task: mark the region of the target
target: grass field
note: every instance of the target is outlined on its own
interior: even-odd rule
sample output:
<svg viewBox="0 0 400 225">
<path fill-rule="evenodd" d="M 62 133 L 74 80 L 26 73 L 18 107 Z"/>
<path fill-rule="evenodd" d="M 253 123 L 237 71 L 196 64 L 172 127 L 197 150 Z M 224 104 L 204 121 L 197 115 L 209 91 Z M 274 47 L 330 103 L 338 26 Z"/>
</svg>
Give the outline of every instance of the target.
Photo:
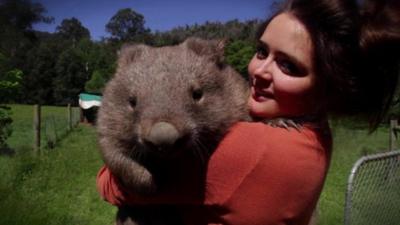
<svg viewBox="0 0 400 225">
<path fill-rule="evenodd" d="M 352 168 L 354 163 L 361 157 L 367 154 L 385 151 L 387 150 L 389 142 L 389 135 L 387 127 L 380 127 L 376 132 L 369 135 L 365 126 L 354 128 L 350 128 L 340 123 L 333 123 L 334 147 L 330 168 L 320 201 L 319 206 L 319 211 L 320 215 L 319 220 L 319 225 L 334 225 L 343 224 L 345 194 L 348 177 Z"/>
<path fill-rule="evenodd" d="M 30 149 L 33 145 L 33 106 L 29 105 L 9 105 L 11 106 L 13 122 L 13 132 L 11 136 L 8 140 L 8 143 L 12 149 L 20 150 L 21 149 Z M 41 131 L 42 129 L 41 142 L 43 147 L 46 146 L 47 136 L 50 136 L 50 138 L 55 138 L 54 135 L 61 137 L 66 133 L 67 125 L 67 111 L 66 107 L 47 106 L 41 108 L 41 118 L 42 122 Z M 76 109 L 72 109 L 74 110 L 74 117 L 77 114 Z M 56 133 L 53 133 L 53 128 L 57 129 Z"/>
<path fill-rule="evenodd" d="M 15 225 L 29 224 L 34 225 L 60 225 L 64 224 L 87 225 L 112 224 L 115 209 L 101 200 L 98 195 L 95 186 L 95 176 L 102 163 L 97 151 L 94 131 L 92 127 L 84 126 L 79 126 L 63 140 L 52 150 L 43 152 L 39 158 L 27 152 L 17 154 L 13 157 L 0 157 L 0 224 Z"/>
<path fill-rule="evenodd" d="M 100 200 L 95 187 L 95 176 L 102 163 L 97 150 L 94 128 L 86 125 L 81 125 L 76 128 L 52 149 L 42 149 L 42 153 L 39 157 L 32 155 L 32 106 L 19 106 L 13 106 L 14 130 L 13 136 L 9 140 L 10 146 L 15 148 L 17 153 L 13 156 L 0 155 L 0 224 L 15 225 L 29 224 L 34 225 L 65 225 L 69 224 L 80 225 L 108 225 L 113 224 L 115 208 Z M 334 143 L 334 151 L 330 171 L 319 204 L 319 225 L 334 225 L 343 224 L 344 201 L 347 179 L 354 162 L 363 155 L 387 149 L 388 143 L 388 127 L 381 127 L 373 135 L 368 135 L 365 126 L 351 122 L 335 121 L 333 125 Z M 66 114 L 64 108 L 53 107 L 43 107 L 43 113 L 55 113 L 62 117 Z"/>
</svg>

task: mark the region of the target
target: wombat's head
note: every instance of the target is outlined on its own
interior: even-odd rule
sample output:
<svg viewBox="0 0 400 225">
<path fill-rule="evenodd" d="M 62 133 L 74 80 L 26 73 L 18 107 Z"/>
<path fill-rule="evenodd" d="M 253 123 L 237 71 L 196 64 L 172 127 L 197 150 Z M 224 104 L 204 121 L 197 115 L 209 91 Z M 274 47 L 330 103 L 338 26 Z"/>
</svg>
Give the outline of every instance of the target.
<svg viewBox="0 0 400 225">
<path fill-rule="evenodd" d="M 152 155 L 165 156 L 174 155 L 179 151 L 196 151 L 203 154 L 209 152 L 232 124 L 247 117 L 246 102 L 248 94 L 248 86 L 245 80 L 230 67 L 223 63 L 223 45 L 217 41 L 208 41 L 192 38 L 179 45 L 156 48 L 143 45 L 125 46 L 120 52 L 117 71 L 113 79 L 107 84 L 98 117 L 98 129 L 101 147 L 103 152 L 115 151 L 112 149 L 104 149 L 112 143 L 122 149 L 124 154 L 134 158 L 140 155 Z"/>
</svg>

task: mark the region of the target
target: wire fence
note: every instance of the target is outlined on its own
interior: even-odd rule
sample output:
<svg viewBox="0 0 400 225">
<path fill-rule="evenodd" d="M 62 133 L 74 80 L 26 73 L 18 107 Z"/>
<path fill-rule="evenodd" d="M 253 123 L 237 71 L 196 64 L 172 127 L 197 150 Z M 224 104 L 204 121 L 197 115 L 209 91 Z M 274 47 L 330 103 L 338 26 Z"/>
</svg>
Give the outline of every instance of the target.
<svg viewBox="0 0 400 225">
<path fill-rule="evenodd" d="M 43 123 L 41 126 L 41 132 L 44 137 L 40 140 L 44 141 L 43 145 L 49 148 L 54 148 L 57 142 L 61 140 L 70 130 L 70 129 L 78 124 L 80 120 L 80 112 L 78 107 L 72 107 L 71 110 L 71 114 L 66 113 L 65 115 L 53 114 L 47 115 L 42 119 Z"/>
<path fill-rule="evenodd" d="M 8 151 L 6 152 L 0 151 L 0 155 L 5 154 L 12 155 L 19 152 L 29 152 L 33 150 L 38 151 L 48 148 L 53 148 L 62 139 L 68 134 L 70 130 L 80 122 L 81 113 L 79 107 L 54 106 L 10 105 L 11 110 L 12 122 L 11 126 L 12 130 L 11 136 L 7 139 Z"/>
<path fill-rule="evenodd" d="M 347 193 L 346 192 L 345 215 L 345 225 L 400 225 L 400 151 L 392 151 L 385 153 L 377 154 L 363 157 L 356 162 L 349 177 Z"/>
</svg>

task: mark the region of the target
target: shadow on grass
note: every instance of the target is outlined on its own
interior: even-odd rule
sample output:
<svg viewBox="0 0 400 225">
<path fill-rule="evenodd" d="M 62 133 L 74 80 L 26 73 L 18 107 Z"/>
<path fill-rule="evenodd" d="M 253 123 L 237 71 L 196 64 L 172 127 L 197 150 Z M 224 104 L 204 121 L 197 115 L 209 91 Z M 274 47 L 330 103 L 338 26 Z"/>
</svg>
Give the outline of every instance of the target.
<svg viewBox="0 0 400 225">
<path fill-rule="evenodd" d="M 0 148 L 0 156 L 14 156 L 16 152 L 14 149 L 7 147 L 2 147 L 4 148 Z"/>
</svg>

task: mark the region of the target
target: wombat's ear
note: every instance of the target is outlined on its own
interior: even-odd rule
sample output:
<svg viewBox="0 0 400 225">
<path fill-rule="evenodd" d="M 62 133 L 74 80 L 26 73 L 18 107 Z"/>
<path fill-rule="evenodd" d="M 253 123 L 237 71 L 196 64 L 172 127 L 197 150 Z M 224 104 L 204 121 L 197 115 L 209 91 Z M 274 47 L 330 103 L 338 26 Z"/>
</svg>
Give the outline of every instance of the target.
<svg viewBox="0 0 400 225">
<path fill-rule="evenodd" d="M 192 37 L 186 40 L 183 44 L 187 46 L 187 47 L 198 55 L 201 56 L 209 57 L 212 61 L 215 61 L 217 65 L 222 67 L 223 64 L 224 66 L 224 51 L 225 45 L 227 41 L 226 39 L 216 40 L 206 40 L 198 38 Z"/>
<path fill-rule="evenodd" d="M 145 52 L 148 47 L 148 46 L 142 44 L 138 44 L 136 45 L 123 45 L 119 51 L 118 52 L 118 66 L 119 68 L 124 67 L 132 63 L 133 62 Z"/>
</svg>

